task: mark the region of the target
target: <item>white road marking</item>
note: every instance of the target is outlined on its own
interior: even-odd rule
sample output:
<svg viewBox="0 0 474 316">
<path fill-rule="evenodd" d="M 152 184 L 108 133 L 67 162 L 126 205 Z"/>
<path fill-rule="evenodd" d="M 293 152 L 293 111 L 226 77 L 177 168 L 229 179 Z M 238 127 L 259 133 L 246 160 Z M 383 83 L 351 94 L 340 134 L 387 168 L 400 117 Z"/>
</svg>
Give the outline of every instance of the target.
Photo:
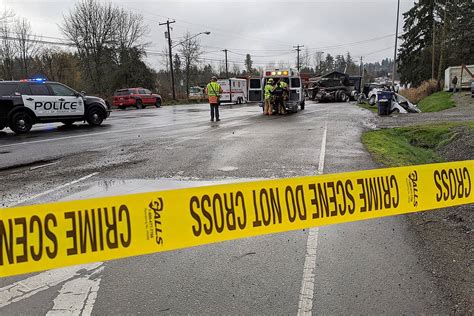
<svg viewBox="0 0 474 316">
<path fill-rule="evenodd" d="M 94 264 L 81 265 L 57 269 L 47 271 L 9 285 L 4 287 L 0 288 L 0 308 L 8 305 L 28 298 L 40 292 L 48 289 L 73 278 L 80 276 L 83 272 L 95 270 L 102 265 L 102 261 Z"/>
<path fill-rule="evenodd" d="M 34 170 L 45 167 L 57 164 L 59 162 L 53 162 L 51 163 L 45 164 L 37 166 L 31 167 L 30 170 Z"/>
<path fill-rule="evenodd" d="M 101 279 L 100 274 L 103 271 L 104 267 L 102 266 L 88 275 L 84 275 L 83 277 L 71 280 L 65 283 L 60 290 L 58 295 L 53 302 L 54 303 L 53 308 L 45 315 L 91 315 L 92 311 L 98 292 Z"/>
<path fill-rule="evenodd" d="M 315 279 L 316 256 L 318 239 L 318 228 L 311 228 L 310 227 L 307 242 L 302 283 L 299 298 L 298 311 L 298 315 L 311 315 L 312 313 L 314 291 Z M 323 174 L 326 147 L 327 129 L 327 120 L 325 123 L 320 153 L 318 168 L 318 174 Z"/>
<path fill-rule="evenodd" d="M 98 172 L 94 172 L 94 173 L 88 175 L 73 181 L 69 182 L 57 187 L 48 190 L 38 194 L 19 200 L 14 203 L 8 205 L 5 207 L 12 207 L 23 203 L 37 198 L 51 193 L 63 188 L 77 183 L 92 177 L 98 174 Z"/>
<path fill-rule="evenodd" d="M 103 271 L 102 262 L 96 262 L 96 263 L 51 270 L 47 271 L 5 287 L 0 288 L 0 308 L 15 302 L 25 299 L 59 284 L 65 282 L 58 295 L 55 299 L 53 309 L 47 313 L 51 315 L 57 314 L 80 315 L 90 315 L 98 293 L 101 278 L 98 274 Z M 10 207 L 29 201 L 90 178 L 98 174 L 98 172 L 93 173 L 78 179 L 35 195 L 25 198 L 7 206 Z"/>
</svg>

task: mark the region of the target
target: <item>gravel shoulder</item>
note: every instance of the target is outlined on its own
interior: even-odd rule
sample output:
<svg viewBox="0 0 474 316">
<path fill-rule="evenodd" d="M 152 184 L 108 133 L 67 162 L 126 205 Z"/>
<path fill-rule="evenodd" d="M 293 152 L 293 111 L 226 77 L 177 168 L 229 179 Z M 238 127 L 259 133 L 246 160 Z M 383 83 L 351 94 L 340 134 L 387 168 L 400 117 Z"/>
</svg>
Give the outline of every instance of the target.
<svg viewBox="0 0 474 316">
<path fill-rule="evenodd" d="M 437 284 L 451 301 L 450 310 L 456 314 L 472 314 L 474 303 L 474 275 L 473 271 L 474 251 L 472 234 L 474 229 L 474 204 L 471 204 L 431 211 L 411 214 L 407 216 L 412 232 L 417 236 L 413 240 L 414 246 L 418 251 L 419 259 L 426 271 L 435 277 Z M 470 95 L 463 92 L 452 96 L 457 106 L 453 108 L 438 112 L 390 116 L 386 117 L 375 117 L 375 124 L 377 128 L 384 128 L 401 127 L 433 123 L 474 121 L 474 100 Z M 436 151 L 445 161 L 458 161 L 474 159 L 474 131 L 466 127 L 459 127 L 453 140 Z"/>
</svg>

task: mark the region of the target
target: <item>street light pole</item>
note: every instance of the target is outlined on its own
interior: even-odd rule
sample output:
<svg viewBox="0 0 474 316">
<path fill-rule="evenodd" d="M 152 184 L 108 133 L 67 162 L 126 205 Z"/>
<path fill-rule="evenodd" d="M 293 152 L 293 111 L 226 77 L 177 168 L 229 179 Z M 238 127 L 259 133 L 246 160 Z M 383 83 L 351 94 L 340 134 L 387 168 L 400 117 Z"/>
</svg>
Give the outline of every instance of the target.
<svg viewBox="0 0 474 316">
<path fill-rule="evenodd" d="M 397 11 L 396 28 L 395 39 L 394 58 L 393 63 L 392 82 L 393 89 L 395 90 L 395 75 L 396 67 L 397 49 L 398 32 L 399 24 L 399 14 L 400 0 L 398 0 Z"/>
<path fill-rule="evenodd" d="M 201 32 L 194 35 L 187 39 L 185 39 L 185 40 L 178 43 L 172 46 L 172 48 L 174 48 L 186 42 L 187 41 L 188 41 L 202 34 L 209 35 L 212 33 L 208 31 L 204 32 Z"/>
</svg>

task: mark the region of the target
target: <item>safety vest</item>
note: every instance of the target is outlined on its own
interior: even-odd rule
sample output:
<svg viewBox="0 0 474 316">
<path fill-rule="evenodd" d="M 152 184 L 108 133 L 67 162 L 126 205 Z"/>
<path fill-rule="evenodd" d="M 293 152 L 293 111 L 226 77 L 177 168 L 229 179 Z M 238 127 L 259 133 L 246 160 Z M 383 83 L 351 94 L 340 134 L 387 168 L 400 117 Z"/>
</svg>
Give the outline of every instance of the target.
<svg viewBox="0 0 474 316">
<path fill-rule="evenodd" d="M 288 86 L 288 84 L 284 81 L 279 81 L 279 84 L 281 88 L 286 89 Z"/>
<path fill-rule="evenodd" d="M 221 86 L 216 82 L 210 82 L 207 86 L 207 93 L 209 97 L 214 96 L 218 97 L 219 95 L 220 97 Z"/>
<path fill-rule="evenodd" d="M 264 91 L 264 95 L 265 99 L 270 99 L 271 95 L 271 93 L 273 90 L 273 86 L 269 84 L 267 84 L 266 86 L 265 84 Z"/>
</svg>

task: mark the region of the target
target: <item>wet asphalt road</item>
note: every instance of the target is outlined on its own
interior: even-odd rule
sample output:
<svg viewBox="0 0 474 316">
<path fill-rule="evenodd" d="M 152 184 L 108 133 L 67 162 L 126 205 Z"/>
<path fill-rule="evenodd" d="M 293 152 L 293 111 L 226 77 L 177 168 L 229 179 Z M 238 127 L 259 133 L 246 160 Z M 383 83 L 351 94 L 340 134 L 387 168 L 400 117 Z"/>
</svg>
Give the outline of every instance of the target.
<svg viewBox="0 0 474 316">
<path fill-rule="evenodd" d="M 433 276 L 425 271 L 419 262 L 412 232 L 402 216 L 318 228 L 317 245 L 307 245 L 308 231 L 296 231 L 227 242 L 171 252 L 119 260 L 80 267 L 0 279 L 0 314 L 37 314 L 73 312 L 88 314 L 225 314 L 296 314 L 299 308 L 307 246 L 316 248 L 316 261 L 313 279 L 315 289 L 311 296 L 312 312 L 317 314 L 448 313 L 444 298 L 434 282 Z M 32 203 L 154 190 L 166 188 L 259 178 L 275 178 L 317 174 L 325 129 L 327 134 L 323 173 L 334 173 L 376 168 L 360 141 L 361 132 L 374 126 L 374 114 L 348 103 L 318 104 L 308 102 L 305 111 L 286 116 L 264 117 L 256 105 L 221 106 L 221 122 L 209 122 L 208 106 L 202 105 L 177 106 L 158 109 L 115 111 L 101 128 L 93 128 L 80 124 L 71 128 L 65 128 L 55 124 L 36 126 L 28 135 L 16 136 L 6 130 L 0 133 L 0 147 L 1 207 L 21 202 Z M 74 185 L 70 182 L 89 176 Z M 12 295 L 12 288 L 21 294 Z"/>
</svg>

